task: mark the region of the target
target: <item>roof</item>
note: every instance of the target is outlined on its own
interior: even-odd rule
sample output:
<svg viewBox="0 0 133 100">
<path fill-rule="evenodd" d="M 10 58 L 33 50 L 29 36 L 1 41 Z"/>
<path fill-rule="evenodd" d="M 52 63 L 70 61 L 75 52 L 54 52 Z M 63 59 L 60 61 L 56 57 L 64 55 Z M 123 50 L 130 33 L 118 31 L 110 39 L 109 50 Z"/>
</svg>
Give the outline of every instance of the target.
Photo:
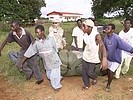
<svg viewBox="0 0 133 100">
<path fill-rule="evenodd" d="M 61 15 L 65 14 L 76 15 L 82 15 L 84 14 L 77 13 L 65 12 L 60 12 L 55 11 L 48 13 L 47 16 L 52 15 Z"/>
</svg>

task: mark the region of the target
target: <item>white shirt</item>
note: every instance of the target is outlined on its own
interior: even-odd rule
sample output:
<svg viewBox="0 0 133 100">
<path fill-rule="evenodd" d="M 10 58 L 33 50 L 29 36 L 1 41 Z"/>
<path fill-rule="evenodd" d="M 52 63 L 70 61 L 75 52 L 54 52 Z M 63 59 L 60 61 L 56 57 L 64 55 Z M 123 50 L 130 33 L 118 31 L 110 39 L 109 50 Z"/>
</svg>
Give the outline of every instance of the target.
<svg viewBox="0 0 133 100">
<path fill-rule="evenodd" d="M 89 36 L 86 32 L 84 35 L 84 41 L 86 45 L 84 50 L 83 53 L 83 60 L 87 61 L 85 62 L 96 63 L 100 63 L 99 54 L 98 55 L 99 49 L 99 45 L 96 44 L 96 35 L 100 33 L 97 32 L 92 30 L 92 31 Z"/>
<path fill-rule="evenodd" d="M 83 48 L 83 37 L 84 33 L 78 26 L 74 28 L 72 34 L 73 38 L 74 36 L 77 37 L 77 42 L 78 48 Z M 72 46 L 76 47 L 74 37 L 73 39 Z"/>
<path fill-rule="evenodd" d="M 31 44 L 27 50 L 24 55 L 25 57 L 29 58 L 37 53 L 39 53 L 39 54 L 42 58 L 44 63 L 45 63 L 46 66 L 44 67 L 47 69 L 52 69 L 60 67 L 60 66 L 62 63 L 57 53 L 58 51 L 57 47 L 56 46 L 56 42 L 55 44 L 54 38 L 50 37 L 48 37 L 44 40 L 36 40 L 34 44 Z"/>
<path fill-rule="evenodd" d="M 119 37 L 122 39 L 131 46 L 133 47 L 133 28 L 129 28 L 131 29 L 129 31 L 125 33 L 123 30 L 121 32 L 120 30 Z M 128 52 L 124 51 L 122 51 L 122 56 L 124 57 L 125 56 L 132 57 L 132 54 Z"/>
</svg>

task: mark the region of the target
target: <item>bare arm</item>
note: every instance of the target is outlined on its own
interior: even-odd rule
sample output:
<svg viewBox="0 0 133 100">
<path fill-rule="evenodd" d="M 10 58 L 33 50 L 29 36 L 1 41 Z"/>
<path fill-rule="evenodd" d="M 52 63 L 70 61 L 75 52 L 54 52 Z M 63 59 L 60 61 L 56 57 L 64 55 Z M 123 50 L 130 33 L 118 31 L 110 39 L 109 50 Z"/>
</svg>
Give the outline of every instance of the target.
<svg viewBox="0 0 133 100">
<path fill-rule="evenodd" d="M 97 36 L 96 34 L 96 43 L 99 44 L 99 51 L 100 49 L 102 63 L 100 64 L 103 66 L 101 66 L 103 70 L 106 69 L 107 69 L 107 56 L 106 49 L 103 42 L 101 37 L 99 33 Z"/>
<path fill-rule="evenodd" d="M 72 36 L 74 37 L 75 44 L 77 49 L 78 49 L 77 41 L 77 37 L 76 36 Z"/>
<path fill-rule="evenodd" d="M 24 63 L 27 59 L 28 58 L 24 56 L 21 62 L 22 66 Z"/>
<path fill-rule="evenodd" d="M 28 58 L 24 56 L 22 60 L 21 59 L 20 63 L 17 64 L 19 65 L 17 65 L 20 71 L 24 70 L 23 69 L 23 65 L 24 63 L 27 59 Z"/>
</svg>

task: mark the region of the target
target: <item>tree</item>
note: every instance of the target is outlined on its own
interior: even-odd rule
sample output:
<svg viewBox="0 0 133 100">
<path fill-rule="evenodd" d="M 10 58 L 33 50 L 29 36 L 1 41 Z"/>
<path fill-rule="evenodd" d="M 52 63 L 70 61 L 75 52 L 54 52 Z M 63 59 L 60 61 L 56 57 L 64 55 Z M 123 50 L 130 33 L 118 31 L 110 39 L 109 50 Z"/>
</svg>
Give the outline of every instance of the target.
<svg viewBox="0 0 133 100">
<path fill-rule="evenodd" d="M 119 13 L 119 15 L 125 17 L 125 18 L 129 18 L 129 16 L 132 20 L 133 18 L 132 14 L 133 16 L 133 0 L 91 0 L 93 1 L 93 5 L 92 9 L 93 13 L 96 18 L 102 18 L 104 14 L 104 13 L 117 11 L 121 11 L 124 13 Z"/>
<path fill-rule="evenodd" d="M 40 11 L 41 7 L 46 5 L 44 1 L 45 0 L 0 0 L 0 8 L 1 6 L 0 15 L 0 21 L 9 21 L 13 19 L 18 19 L 25 22 L 29 21 L 31 21 L 29 22 L 34 21 L 35 18 L 39 18 L 41 14 Z"/>
</svg>

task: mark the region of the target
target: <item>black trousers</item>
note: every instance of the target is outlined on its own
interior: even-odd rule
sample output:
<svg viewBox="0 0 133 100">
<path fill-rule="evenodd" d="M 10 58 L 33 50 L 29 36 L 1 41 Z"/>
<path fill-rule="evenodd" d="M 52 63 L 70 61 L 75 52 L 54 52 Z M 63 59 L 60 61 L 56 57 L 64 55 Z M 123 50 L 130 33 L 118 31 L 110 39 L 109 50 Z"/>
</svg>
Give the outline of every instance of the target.
<svg viewBox="0 0 133 100">
<path fill-rule="evenodd" d="M 95 74 L 95 70 L 96 64 L 94 63 L 90 63 L 83 60 L 82 61 L 82 77 L 84 84 L 84 86 L 89 87 L 90 85 L 90 77 L 92 79 L 96 79 L 98 77 L 96 73 Z"/>
</svg>

